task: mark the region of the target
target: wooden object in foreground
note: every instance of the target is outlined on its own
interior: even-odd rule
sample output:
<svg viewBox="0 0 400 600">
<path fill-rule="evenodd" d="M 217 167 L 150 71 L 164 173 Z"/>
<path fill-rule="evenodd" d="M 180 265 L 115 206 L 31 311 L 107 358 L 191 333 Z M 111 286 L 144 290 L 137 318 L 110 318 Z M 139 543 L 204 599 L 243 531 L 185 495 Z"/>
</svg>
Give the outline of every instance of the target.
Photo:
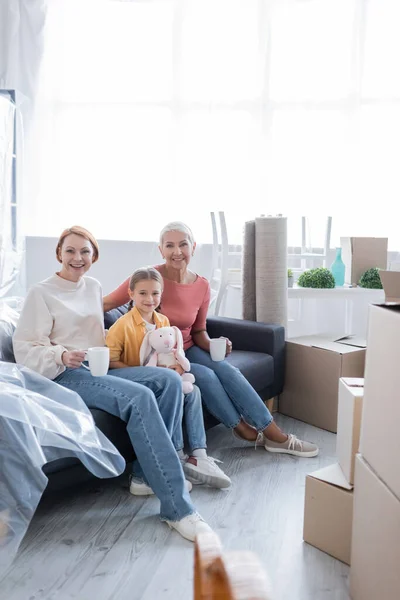
<svg viewBox="0 0 400 600">
<path fill-rule="evenodd" d="M 223 552 L 221 544 L 217 535 L 212 533 L 198 535 L 195 544 L 194 577 L 194 600 L 273 600 L 268 580 L 256 555 L 250 552 Z"/>
</svg>

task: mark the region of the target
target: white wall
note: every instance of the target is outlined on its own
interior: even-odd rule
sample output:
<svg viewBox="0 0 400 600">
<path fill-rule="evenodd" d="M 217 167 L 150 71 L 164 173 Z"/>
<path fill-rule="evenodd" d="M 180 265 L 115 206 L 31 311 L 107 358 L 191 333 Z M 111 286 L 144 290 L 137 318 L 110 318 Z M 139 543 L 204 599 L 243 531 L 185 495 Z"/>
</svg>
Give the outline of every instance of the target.
<svg viewBox="0 0 400 600">
<path fill-rule="evenodd" d="M 137 268 L 147 265 L 161 264 L 162 260 L 156 242 L 140 242 L 99 240 L 100 250 L 100 259 L 91 269 L 89 274 L 101 282 L 105 294 L 110 292 L 127 278 Z M 26 237 L 26 285 L 28 290 L 31 285 L 48 277 L 61 267 L 55 256 L 55 250 L 57 242 L 57 238 Z M 191 265 L 194 271 L 209 279 L 211 274 L 212 244 L 203 244 L 197 246 Z"/>
<path fill-rule="evenodd" d="M 105 294 L 110 292 L 127 278 L 137 268 L 147 265 L 159 264 L 162 260 L 155 242 L 140 242 L 100 240 L 100 260 L 92 267 L 90 274 L 101 282 Z M 317 308 L 312 300 L 303 302 L 301 309 L 297 300 L 290 300 L 289 307 L 288 337 L 333 330 L 342 333 L 349 333 L 345 327 L 346 303 L 335 306 L 326 302 Z M 60 266 L 55 257 L 56 238 L 26 237 L 26 288 L 48 277 L 56 271 Z M 202 244 L 197 247 L 191 265 L 194 271 L 210 279 L 212 260 L 212 244 Z M 242 318 L 242 299 L 241 290 L 231 288 L 228 292 L 221 311 L 222 315 L 237 318 Z M 367 316 L 367 309 L 361 313 L 353 315 L 353 333 L 362 336 L 366 336 Z M 336 250 L 331 250 L 327 262 L 328 266 L 333 262 Z M 397 258 L 397 253 L 388 252 L 388 262 Z M 23 290 L 19 290 L 15 295 L 23 295 Z"/>
</svg>

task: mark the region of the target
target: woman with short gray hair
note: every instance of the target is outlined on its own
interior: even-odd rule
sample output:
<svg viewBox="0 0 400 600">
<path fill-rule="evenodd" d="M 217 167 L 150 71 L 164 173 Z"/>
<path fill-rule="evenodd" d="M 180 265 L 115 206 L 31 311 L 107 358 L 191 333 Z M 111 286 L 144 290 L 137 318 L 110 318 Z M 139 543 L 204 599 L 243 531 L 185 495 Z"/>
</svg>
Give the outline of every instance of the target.
<svg viewBox="0 0 400 600">
<path fill-rule="evenodd" d="M 196 248 L 196 243 L 191 229 L 183 222 L 170 222 L 160 232 L 159 250 L 165 262 L 155 267 L 162 275 L 164 282 L 161 312 L 167 316 L 171 324 L 177 326 L 182 332 L 186 356 L 191 363 L 191 371 L 201 392 L 203 401 L 209 412 L 228 427 L 232 429 L 239 438 L 261 445 L 269 452 L 288 454 L 303 457 L 315 457 L 318 453 L 318 448 L 315 444 L 300 440 L 295 435 L 282 432 L 258 394 L 237 368 L 228 361 L 213 362 L 210 356 L 210 340 L 206 328 L 206 319 L 210 301 L 210 286 L 208 280 L 188 269 Z M 129 301 L 128 287 L 129 279 L 121 284 L 117 289 L 103 299 L 103 307 L 106 312 Z M 232 342 L 226 338 L 226 356 L 232 351 Z"/>
</svg>

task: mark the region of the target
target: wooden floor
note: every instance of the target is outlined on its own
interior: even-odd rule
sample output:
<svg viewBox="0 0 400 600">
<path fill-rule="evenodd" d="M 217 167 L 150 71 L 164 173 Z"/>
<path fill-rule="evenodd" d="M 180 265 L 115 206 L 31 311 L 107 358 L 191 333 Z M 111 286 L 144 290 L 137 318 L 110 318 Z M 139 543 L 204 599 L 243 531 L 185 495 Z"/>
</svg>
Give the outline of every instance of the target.
<svg viewBox="0 0 400 600">
<path fill-rule="evenodd" d="M 128 494 L 127 479 L 123 478 L 100 481 L 62 496 L 49 498 L 42 502 L 12 566 L 0 584 L 0 600 L 93 600 L 192 600 L 193 546 L 158 520 L 158 502 L 155 498 L 139 499 Z M 320 445 L 320 456 L 312 459 L 301 459 L 267 453 L 263 448 L 254 448 L 233 438 L 231 432 L 220 426 L 208 432 L 209 454 L 224 461 L 223 469 L 232 477 L 233 485 L 229 491 L 218 491 L 203 487 L 194 487 L 192 498 L 199 511 L 220 536 L 225 549 L 248 549 L 258 554 L 272 582 L 276 600 L 348 600 L 348 567 L 302 541 L 303 504 L 306 473 L 334 462 L 336 436 L 277 414 L 275 419 L 285 429 Z"/>
</svg>

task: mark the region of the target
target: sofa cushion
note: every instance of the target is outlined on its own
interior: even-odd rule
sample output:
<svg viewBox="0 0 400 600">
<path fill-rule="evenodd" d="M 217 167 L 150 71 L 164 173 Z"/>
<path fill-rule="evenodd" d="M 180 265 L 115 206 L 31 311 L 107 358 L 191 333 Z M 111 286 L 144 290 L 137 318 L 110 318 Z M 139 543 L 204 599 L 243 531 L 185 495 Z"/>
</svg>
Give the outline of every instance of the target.
<svg viewBox="0 0 400 600">
<path fill-rule="evenodd" d="M 234 366 L 238 368 L 244 376 L 258 393 L 263 390 L 263 389 L 272 385 L 274 380 L 274 362 L 272 356 L 264 353 L 247 351 L 233 350 L 232 352 L 226 360 Z"/>
</svg>

